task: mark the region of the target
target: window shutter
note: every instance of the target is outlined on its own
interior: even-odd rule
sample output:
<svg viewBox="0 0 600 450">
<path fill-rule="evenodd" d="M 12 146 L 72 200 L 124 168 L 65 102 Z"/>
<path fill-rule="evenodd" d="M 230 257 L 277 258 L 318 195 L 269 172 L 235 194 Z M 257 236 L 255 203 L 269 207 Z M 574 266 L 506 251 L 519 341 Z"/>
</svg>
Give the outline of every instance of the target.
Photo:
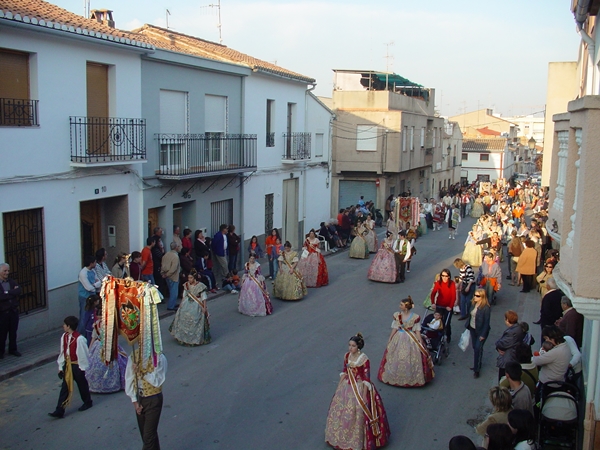
<svg viewBox="0 0 600 450">
<path fill-rule="evenodd" d="M 29 100 L 29 71 L 28 67 L 29 57 L 27 53 L 18 52 L 2 49 L 0 49 L 0 98 L 17 99 L 25 99 Z"/>
</svg>

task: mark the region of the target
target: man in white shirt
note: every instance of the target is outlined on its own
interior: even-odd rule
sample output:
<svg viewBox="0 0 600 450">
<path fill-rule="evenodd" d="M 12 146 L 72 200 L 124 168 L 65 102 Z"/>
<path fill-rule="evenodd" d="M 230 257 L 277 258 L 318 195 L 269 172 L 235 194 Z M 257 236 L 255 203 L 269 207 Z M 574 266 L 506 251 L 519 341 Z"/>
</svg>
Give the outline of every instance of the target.
<svg viewBox="0 0 600 450">
<path fill-rule="evenodd" d="M 410 258 L 411 250 L 411 246 L 410 242 L 406 238 L 406 230 L 401 230 L 398 234 L 398 239 L 396 239 L 393 245 L 393 249 L 398 271 L 396 282 L 399 283 L 403 283 L 405 280 L 405 271 L 406 261 Z"/>
<path fill-rule="evenodd" d="M 150 361 L 148 364 L 137 364 L 133 361 L 140 361 L 139 351 L 135 353 L 130 354 L 127 363 L 125 375 L 125 391 L 127 395 L 131 400 L 135 409 L 138 426 L 143 442 L 143 450 L 156 450 L 160 449 L 159 439 L 157 431 L 163 404 L 162 386 L 165 382 L 167 369 L 167 359 L 162 353 L 158 356 L 156 368 Z M 141 368 L 142 367 L 153 367 L 153 372 L 142 373 Z"/>
</svg>

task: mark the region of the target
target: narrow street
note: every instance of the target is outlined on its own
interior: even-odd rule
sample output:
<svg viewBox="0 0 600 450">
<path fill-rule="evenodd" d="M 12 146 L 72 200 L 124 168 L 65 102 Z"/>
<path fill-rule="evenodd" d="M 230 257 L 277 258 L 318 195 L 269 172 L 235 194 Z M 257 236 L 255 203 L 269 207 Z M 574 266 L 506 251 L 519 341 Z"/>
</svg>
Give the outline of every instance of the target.
<svg viewBox="0 0 600 450">
<path fill-rule="evenodd" d="M 453 319 L 453 336 L 449 358 L 435 368 L 436 378 L 423 388 L 405 389 L 384 385 L 375 379 L 389 334 L 392 317 L 401 298 L 411 295 L 416 304 L 416 312 L 423 316 L 422 304 L 437 272 L 448 266 L 454 276 L 457 272 L 451 262 L 462 253 L 464 238 L 475 219 L 468 218 L 460 225 L 457 240 L 449 240 L 446 230 L 430 233 L 417 241 L 418 254 L 404 284 L 381 284 L 368 281 L 366 275 L 371 260 L 350 260 L 347 252 L 339 252 L 326 258 L 330 275 L 330 286 L 311 290 L 301 302 L 283 302 L 273 298 L 273 316 L 251 318 L 237 313 L 237 296 L 226 295 L 209 302 L 213 343 L 206 346 L 190 348 L 177 345 L 168 332 L 172 316 L 161 321 L 164 348 L 169 367 L 163 391 L 165 400 L 159 430 L 162 449 L 325 449 L 324 432 L 326 415 L 339 378 L 349 337 L 359 331 L 365 336 L 365 351 L 371 362 L 371 378 L 381 395 L 388 414 L 392 434 L 389 449 L 447 449 L 448 440 L 455 434 L 465 434 L 479 444 L 480 439 L 466 422 L 482 420 L 488 409 L 487 392 L 497 381 L 494 343 L 504 329 L 503 314 L 506 309 L 519 310 L 518 300 L 537 301 L 537 294 L 518 294 L 518 288 L 504 285 L 492 314 L 492 330 L 484 351 L 483 368 L 479 379 L 472 378 L 472 350 L 460 351 L 457 344 L 465 323 Z M 56 363 L 51 363 L 0 383 L 0 447 L 8 449 L 64 448 L 66 436 L 72 442 L 85 443 L 100 448 L 138 449 L 142 446 L 133 408 L 124 393 L 93 396 L 94 408 L 85 412 L 77 412 L 80 400 L 76 391 L 65 419 L 56 421 L 46 415 L 54 409 L 60 387 Z M 538 340 L 538 329 L 531 326 Z"/>
</svg>

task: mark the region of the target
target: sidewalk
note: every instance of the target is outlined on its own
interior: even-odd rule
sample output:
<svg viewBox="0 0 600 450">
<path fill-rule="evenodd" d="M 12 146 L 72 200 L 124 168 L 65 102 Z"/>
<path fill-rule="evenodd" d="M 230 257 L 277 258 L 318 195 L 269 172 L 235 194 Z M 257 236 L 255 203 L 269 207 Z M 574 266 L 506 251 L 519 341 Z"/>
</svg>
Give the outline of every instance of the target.
<svg viewBox="0 0 600 450">
<path fill-rule="evenodd" d="M 18 342 L 18 349 L 22 356 L 17 357 L 5 352 L 4 359 L 0 359 L 0 382 L 8 379 L 43 365 L 56 361 L 58 354 L 60 338 L 63 332 L 61 327 L 57 327 L 56 329 L 40 335 L 27 339 Z M 175 314 L 175 312 L 166 310 L 166 301 L 159 305 L 159 315 L 161 320 Z M 214 294 L 208 294 L 208 302 L 230 294 L 221 290 Z M 262 266 L 268 268 L 268 263 L 266 258 L 259 260 Z M 328 252 L 323 254 L 326 257 L 334 253 Z"/>
</svg>

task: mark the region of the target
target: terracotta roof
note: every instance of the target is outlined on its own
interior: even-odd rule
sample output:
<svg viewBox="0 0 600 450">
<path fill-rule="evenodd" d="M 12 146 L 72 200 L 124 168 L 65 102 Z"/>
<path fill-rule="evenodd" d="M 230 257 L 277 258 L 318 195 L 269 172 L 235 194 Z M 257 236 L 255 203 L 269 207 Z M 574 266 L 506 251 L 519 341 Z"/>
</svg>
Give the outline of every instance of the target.
<svg viewBox="0 0 600 450">
<path fill-rule="evenodd" d="M 463 151 L 475 151 L 480 152 L 501 151 L 505 150 L 507 139 L 464 139 L 462 146 Z"/>
<path fill-rule="evenodd" d="M 277 75 L 308 83 L 314 83 L 315 79 L 299 74 L 276 65 L 253 57 L 235 50 L 223 45 L 152 25 L 146 24 L 140 28 L 131 31 L 143 37 L 146 42 L 151 42 L 155 47 L 176 52 L 189 54 L 219 61 L 243 65 L 249 67 L 254 70 Z"/>
<path fill-rule="evenodd" d="M 486 125 L 486 127 L 477 129 L 478 132 L 484 135 L 495 136 L 500 136 L 501 134 L 500 132 L 493 130 L 489 129 Z"/>
<path fill-rule="evenodd" d="M 112 28 L 95 20 L 78 15 L 52 4 L 41 0 L 0 0 L 0 23 L 6 20 L 28 24 L 34 26 L 58 30 L 63 32 L 77 34 L 92 38 L 110 41 L 126 45 L 144 48 L 153 49 L 152 45 L 133 33 Z"/>
</svg>

